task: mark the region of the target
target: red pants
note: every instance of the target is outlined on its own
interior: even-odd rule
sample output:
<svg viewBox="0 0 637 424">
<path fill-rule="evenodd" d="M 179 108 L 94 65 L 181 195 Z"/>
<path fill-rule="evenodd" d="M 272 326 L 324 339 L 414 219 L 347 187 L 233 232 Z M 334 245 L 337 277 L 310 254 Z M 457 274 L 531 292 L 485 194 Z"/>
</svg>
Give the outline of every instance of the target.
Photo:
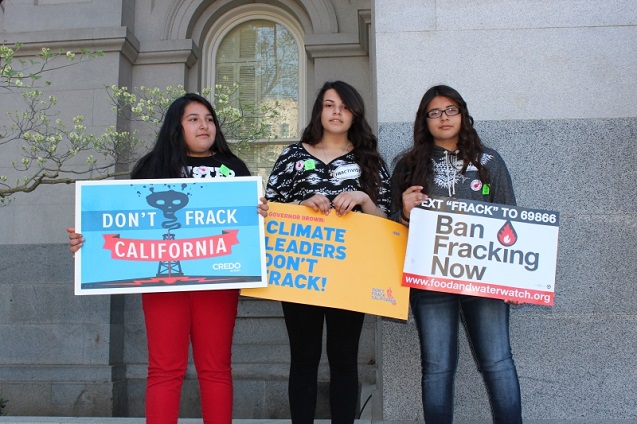
<svg viewBox="0 0 637 424">
<path fill-rule="evenodd" d="M 151 424 L 176 424 L 178 420 L 181 390 L 188 362 L 189 344 L 192 340 L 193 356 L 198 376 L 203 419 L 206 424 L 230 424 L 232 420 L 232 400 L 233 392 L 231 370 L 231 347 L 238 302 L 239 290 L 210 290 L 204 291 L 157 293 L 147 293 L 142 296 L 148 343 L 149 360 L 146 397 L 146 423 Z"/>
</svg>

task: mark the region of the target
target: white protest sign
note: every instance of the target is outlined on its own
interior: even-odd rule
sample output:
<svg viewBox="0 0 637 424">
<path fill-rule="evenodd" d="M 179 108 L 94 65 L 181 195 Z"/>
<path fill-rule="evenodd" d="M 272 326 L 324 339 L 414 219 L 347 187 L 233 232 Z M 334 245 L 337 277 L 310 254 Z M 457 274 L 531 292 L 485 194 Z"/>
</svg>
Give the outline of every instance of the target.
<svg viewBox="0 0 637 424">
<path fill-rule="evenodd" d="M 427 201 L 412 210 L 402 285 L 419 289 L 501 299 L 548 306 L 553 305 L 559 224 L 559 213 L 555 212 L 460 199 L 430 197 Z"/>
</svg>

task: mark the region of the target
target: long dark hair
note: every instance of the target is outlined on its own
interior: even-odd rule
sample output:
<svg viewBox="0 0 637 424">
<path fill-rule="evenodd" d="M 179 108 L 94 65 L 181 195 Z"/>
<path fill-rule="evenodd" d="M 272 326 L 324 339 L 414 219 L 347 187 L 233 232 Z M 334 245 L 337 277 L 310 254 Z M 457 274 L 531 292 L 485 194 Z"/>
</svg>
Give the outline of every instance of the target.
<svg viewBox="0 0 637 424">
<path fill-rule="evenodd" d="M 473 164 L 478 170 L 479 176 L 483 183 L 488 183 L 488 170 L 482 166 L 480 161 L 483 150 L 483 145 L 479 136 L 473 126 L 473 119 L 470 115 L 465 101 L 457 90 L 445 85 L 438 85 L 427 90 L 421 100 L 415 119 L 413 136 L 414 140 L 413 146 L 395 159 L 396 169 L 401 172 L 394 174 L 393 188 L 392 193 L 394 208 L 402 203 L 402 193 L 410 186 L 419 185 L 424 187 L 423 191 L 426 195 L 429 191 L 428 180 L 433 173 L 433 165 L 432 160 L 435 143 L 434 138 L 428 129 L 426 113 L 429 103 L 436 97 L 440 96 L 450 99 L 458 106 L 461 116 L 461 126 L 457 143 L 458 156 L 464 163 L 460 173 L 464 174 L 469 164 Z"/>
<path fill-rule="evenodd" d="M 323 127 L 321 121 L 321 115 L 323 107 L 323 99 L 327 90 L 333 89 L 337 92 L 343 103 L 353 115 L 352 125 L 348 131 L 348 139 L 353 143 L 353 151 L 356 161 L 361 168 L 361 185 L 364 192 L 376 203 L 379 188 L 381 184 L 379 171 L 383 160 L 378 151 L 378 141 L 366 119 L 364 102 L 359 92 L 352 86 L 342 81 L 327 81 L 319 91 L 313 106 L 310 122 L 303 132 L 301 141 L 310 145 L 315 145 L 319 143 L 323 135 Z"/>
<path fill-rule="evenodd" d="M 131 172 L 131 178 L 135 179 L 146 178 L 177 178 L 182 176 L 182 171 L 187 162 L 187 146 L 183 136 L 183 130 L 181 122 L 186 106 L 194 102 L 200 103 L 206 107 L 212 116 L 216 131 L 215 139 L 210 149 L 212 155 L 217 153 L 234 156 L 221 130 L 217 116 L 210 102 L 202 96 L 192 93 L 188 93 L 172 102 L 166 113 L 155 144 L 151 151 L 138 161 Z"/>
</svg>

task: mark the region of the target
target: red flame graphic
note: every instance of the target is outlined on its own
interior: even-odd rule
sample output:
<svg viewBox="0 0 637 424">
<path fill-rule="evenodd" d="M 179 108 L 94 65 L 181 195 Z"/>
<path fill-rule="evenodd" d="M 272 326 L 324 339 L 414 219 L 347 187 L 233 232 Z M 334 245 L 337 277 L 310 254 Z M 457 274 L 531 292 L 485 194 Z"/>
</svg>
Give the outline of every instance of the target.
<svg viewBox="0 0 637 424">
<path fill-rule="evenodd" d="M 498 241 L 504 246 L 508 247 L 514 245 L 517 241 L 518 237 L 516 232 L 509 220 L 506 221 L 506 222 L 497 233 Z"/>
</svg>

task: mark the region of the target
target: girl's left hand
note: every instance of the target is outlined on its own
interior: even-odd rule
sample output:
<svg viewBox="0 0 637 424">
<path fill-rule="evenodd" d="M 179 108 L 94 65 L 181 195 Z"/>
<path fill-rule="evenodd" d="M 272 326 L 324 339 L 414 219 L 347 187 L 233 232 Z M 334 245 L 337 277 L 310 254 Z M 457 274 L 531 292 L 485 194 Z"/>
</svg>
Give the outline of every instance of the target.
<svg viewBox="0 0 637 424">
<path fill-rule="evenodd" d="M 268 202 L 266 198 L 265 197 L 261 197 L 260 199 L 260 203 L 258 204 L 258 208 L 257 212 L 262 216 L 266 218 L 268 214 L 269 207 L 267 203 Z"/>
<path fill-rule="evenodd" d="M 345 191 L 337 195 L 332 202 L 333 207 L 338 216 L 342 216 L 345 215 L 351 211 L 358 205 L 363 205 L 368 202 L 372 202 L 370 198 L 365 192 L 359 191 Z"/>
</svg>

